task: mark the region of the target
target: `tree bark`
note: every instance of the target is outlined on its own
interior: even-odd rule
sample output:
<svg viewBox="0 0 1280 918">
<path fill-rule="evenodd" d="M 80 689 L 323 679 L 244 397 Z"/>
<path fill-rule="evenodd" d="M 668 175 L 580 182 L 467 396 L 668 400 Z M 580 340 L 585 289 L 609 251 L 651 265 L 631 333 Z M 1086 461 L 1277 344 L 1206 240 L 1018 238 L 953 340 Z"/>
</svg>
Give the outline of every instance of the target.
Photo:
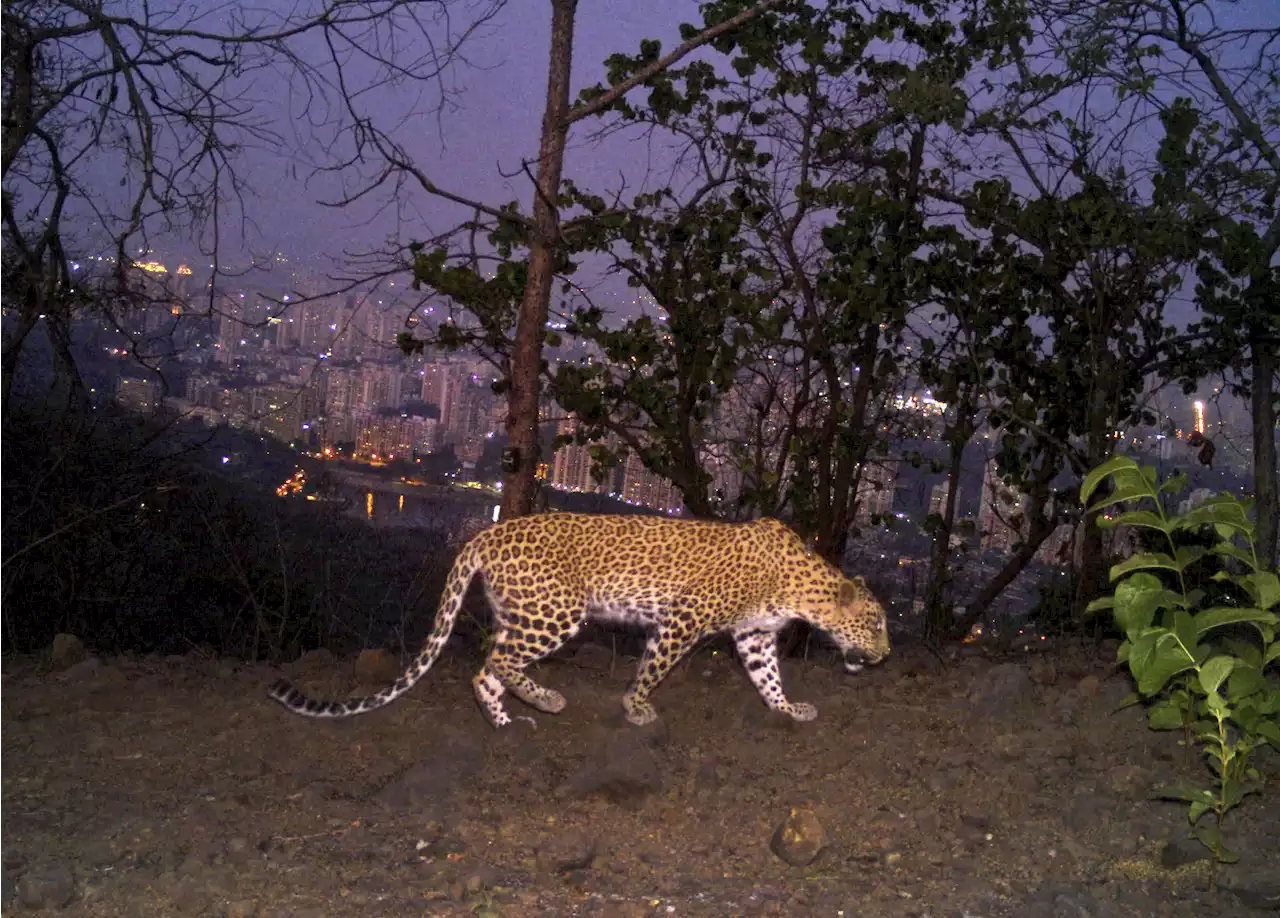
<svg viewBox="0 0 1280 918">
<path fill-rule="evenodd" d="M 547 94 L 542 126 L 528 263 L 528 275 L 517 322 L 515 343 L 512 356 L 507 425 L 508 449 L 501 515 L 504 519 L 531 513 L 533 507 L 539 458 L 538 429 L 541 358 L 554 274 L 554 255 L 560 236 L 560 221 L 556 202 L 561 181 L 567 135 L 573 36 L 577 0 L 552 0 L 552 29 Z"/>
<path fill-rule="evenodd" d="M 926 645 L 936 649 L 948 638 L 954 620 L 950 608 L 942 603 L 942 595 L 946 583 L 950 578 L 949 562 L 951 533 L 953 528 L 965 447 L 972 435 L 972 421 L 966 421 L 963 427 L 958 424 L 950 439 L 951 459 L 948 475 L 949 487 L 940 525 L 934 533 L 930 559 L 929 577 L 924 602 L 924 633 Z"/>
<path fill-rule="evenodd" d="M 982 619 L 991 605 L 1032 560 L 1041 546 L 1057 527 L 1057 517 L 1044 513 L 1050 494 L 1049 483 L 1058 464 L 1046 458 L 1045 463 L 1050 472 L 1034 483 L 1029 498 L 1029 528 L 1027 537 L 1002 568 L 966 606 L 965 613 L 954 621 L 950 633 L 950 637 L 957 638 L 967 635 L 975 623 Z"/>
<path fill-rule="evenodd" d="M 539 455 L 537 435 L 542 354 L 555 270 L 555 255 L 562 238 L 557 201 L 560 186 L 567 136 L 572 123 L 604 110 L 615 100 L 705 44 L 781 4 L 784 0 L 765 0 L 681 43 L 669 54 L 643 68 L 599 96 L 570 109 L 569 96 L 577 0 L 552 0 L 552 26 L 547 95 L 542 127 L 529 246 L 528 273 L 516 327 L 512 356 L 507 425 L 508 446 L 504 461 L 505 474 L 501 518 L 525 515 L 533 511 Z"/>
<path fill-rule="evenodd" d="M 1275 393 L 1276 374 L 1279 367 L 1273 345 L 1266 342 L 1264 332 L 1256 322 L 1251 330 L 1251 364 L 1252 378 L 1251 395 L 1255 490 L 1257 518 L 1256 543 L 1259 563 L 1264 567 L 1275 568 L 1277 561 L 1277 540 L 1280 523 L 1280 494 L 1277 489 L 1277 463 Z"/>
</svg>

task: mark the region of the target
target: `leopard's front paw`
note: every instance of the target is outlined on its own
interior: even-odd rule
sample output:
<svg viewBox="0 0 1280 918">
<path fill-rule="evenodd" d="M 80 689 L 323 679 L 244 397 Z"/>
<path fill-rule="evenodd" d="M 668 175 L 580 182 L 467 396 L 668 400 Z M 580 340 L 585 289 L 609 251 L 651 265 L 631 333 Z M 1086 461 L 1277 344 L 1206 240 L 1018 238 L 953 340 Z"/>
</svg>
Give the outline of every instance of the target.
<svg viewBox="0 0 1280 918">
<path fill-rule="evenodd" d="M 566 701 L 563 695 L 557 691 L 550 689 L 544 689 L 541 695 L 536 699 L 535 706 L 540 710 L 545 712 L 554 714 L 562 712 L 566 705 Z"/>
<path fill-rule="evenodd" d="M 653 707 L 646 702 L 635 701 L 629 698 L 624 700 L 623 705 L 626 718 L 632 725 L 641 726 L 649 724 L 656 720 L 658 715 Z"/>
<path fill-rule="evenodd" d="M 814 705 L 807 703 L 792 703 L 788 712 L 796 721 L 805 722 L 813 721 L 817 717 L 818 713 L 817 709 Z"/>
</svg>

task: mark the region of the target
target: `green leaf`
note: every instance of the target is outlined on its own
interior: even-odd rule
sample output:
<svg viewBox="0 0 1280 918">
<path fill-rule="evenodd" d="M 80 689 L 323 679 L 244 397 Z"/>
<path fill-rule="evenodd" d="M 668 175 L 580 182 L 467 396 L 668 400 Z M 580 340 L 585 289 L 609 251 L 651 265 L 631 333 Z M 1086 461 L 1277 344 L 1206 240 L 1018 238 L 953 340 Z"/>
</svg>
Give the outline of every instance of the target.
<svg viewBox="0 0 1280 918">
<path fill-rule="evenodd" d="M 1267 686 L 1267 682 L 1260 667 L 1252 666 L 1237 659 L 1230 674 L 1230 679 L 1227 684 L 1227 695 L 1234 702 L 1238 702 L 1264 690 Z"/>
<path fill-rule="evenodd" d="M 1204 824 L 1197 824 L 1193 829 L 1193 835 L 1212 852 L 1221 863 L 1234 863 L 1239 860 L 1239 856 L 1222 845 L 1219 827 L 1214 822 Z"/>
<path fill-rule="evenodd" d="M 1086 608 L 1086 613 L 1095 613 L 1113 608 L 1114 600 L 1112 596 L 1104 596 L 1091 601 Z"/>
<path fill-rule="evenodd" d="M 1148 725 L 1151 730 L 1171 730 L 1182 729 L 1184 725 L 1183 711 L 1176 705 L 1171 702 L 1165 700 L 1152 705 L 1148 710 Z"/>
<path fill-rule="evenodd" d="M 1228 495 L 1211 499 L 1181 515 L 1174 521 L 1177 529 L 1194 529 L 1205 525 L 1228 526 L 1235 530 L 1247 533 L 1253 533 L 1253 525 L 1246 515 L 1244 506 L 1235 498 Z"/>
<path fill-rule="evenodd" d="M 1113 608 L 1116 622 L 1127 636 L 1150 626 L 1157 609 L 1169 607 L 1166 601 L 1166 591 L 1157 577 L 1147 573 L 1139 573 L 1122 582 L 1115 590 Z"/>
<path fill-rule="evenodd" d="M 1130 693 L 1116 706 L 1115 711 L 1119 711 L 1137 704 L 1141 702 L 1141 696 L 1136 693 Z"/>
<path fill-rule="evenodd" d="M 1190 803 L 1204 803 L 1212 806 L 1215 802 L 1214 796 L 1207 790 L 1194 787 L 1184 782 L 1180 781 L 1173 784 L 1160 787 L 1155 796 L 1159 799 L 1184 801 Z"/>
<path fill-rule="evenodd" d="M 1252 554 L 1249 552 L 1227 541 L 1221 541 L 1214 545 L 1211 550 L 1215 553 L 1228 556 L 1235 559 L 1243 564 L 1251 570 L 1255 569 L 1256 565 Z"/>
<path fill-rule="evenodd" d="M 1257 646 L 1248 642 L 1231 638 L 1227 638 L 1220 641 L 1222 647 L 1240 660 L 1244 665 L 1261 670 L 1263 663 L 1262 650 Z"/>
<path fill-rule="evenodd" d="M 1190 804 L 1188 813 L 1189 821 L 1194 825 L 1204 814 L 1212 809 L 1211 805 L 1202 801 L 1195 801 Z"/>
<path fill-rule="evenodd" d="M 1091 497 L 1103 480 L 1120 471 L 1138 470 L 1138 464 L 1128 456 L 1115 456 L 1087 474 L 1082 482 L 1080 492 L 1081 503 L 1087 506 Z"/>
<path fill-rule="evenodd" d="M 1195 662 L 1172 633 L 1165 631 L 1155 631 L 1136 640 L 1129 661 L 1131 671 L 1137 681 L 1139 692 L 1148 697 L 1160 691 L 1172 677 L 1194 667 Z"/>
<path fill-rule="evenodd" d="M 1175 558 L 1179 571 L 1184 571 L 1193 564 L 1205 556 L 1209 550 L 1203 546 L 1191 546 L 1181 545 L 1176 547 L 1175 552 Z"/>
<path fill-rule="evenodd" d="M 1278 615 L 1255 608 L 1211 607 L 1196 614 L 1194 618 L 1197 632 L 1201 635 L 1215 628 L 1230 624 L 1245 623 L 1276 626 Z"/>
<path fill-rule="evenodd" d="M 1153 569 L 1165 569 L 1173 571 L 1179 571 L 1179 567 L 1171 557 L 1163 553 L 1140 553 L 1131 556 L 1120 563 L 1112 567 L 1110 573 L 1110 579 L 1114 581 L 1132 571 Z"/>
<path fill-rule="evenodd" d="M 1246 575 L 1240 579 L 1245 584 L 1254 600 L 1260 608 L 1268 610 L 1280 603 L 1280 580 L 1275 572 L 1263 571 Z"/>
<path fill-rule="evenodd" d="M 1266 666 L 1280 658 L 1280 642 L 1276 642 L 1269 645 L 1264 654 L 1262 666 Z"/>
<path fill-rule="evenodd" d="M 1197 652 L 1197 639 L 1198 635 L 1192 615 L 1184 609 L 1175 609 L 1173 618 L 1175 634 L 1187 652 L 1198 662 L 1207 657 L 1208 650 L 1202 655 Z"/>
<path fill-rule="evenodd" d="M 1205 700 L 1205 704 L 1209 711 L 1217 718 L 1224 718 L 1229 715 L 1230 709 L 1225 700 L 1217 691 L 1212 691 L 1207 693 Z M 1216 758 L 1214 755 L 1210 758 Z"/>
<path fill-rule="evenodd" d="M 1231 673 L 1237 662 L 1232 656 L 1220 655 L 1209 658 L 1199 669 L 1199 682 L 1203 690 L 1207 693 L 1216 692 L 1223 682 Z"/>
<path fill-rule="evenodd" d="M 1149 510 L 1131 510 L 1109 518 L 1099 517 L 1096 524 L 1101 528 L 1113 528 L 1123 525 L 1128 525 L 1154 529 L 1164 533 L 1170 532 L 1174 527 L 1174 523 L 1163 519 L 1157 514 Z"/>
</svg>

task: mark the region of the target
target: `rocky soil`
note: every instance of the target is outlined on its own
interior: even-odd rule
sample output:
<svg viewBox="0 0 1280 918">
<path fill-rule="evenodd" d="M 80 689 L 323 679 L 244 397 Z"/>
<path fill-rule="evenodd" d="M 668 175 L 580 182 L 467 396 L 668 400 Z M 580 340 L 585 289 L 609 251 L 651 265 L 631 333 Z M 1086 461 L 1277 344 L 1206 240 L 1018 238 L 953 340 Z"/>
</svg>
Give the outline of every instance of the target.
<svg viewBox="0 0 1280 918">
<path fill-rule="evenodd" d="M 732 653 L 703 651 L 682 665 L 655 694 L 659 724 L 639 730 L 621 721 L 619 700 L 635 664 L 591 643 L 535 669 L 536 679 L 563 692 L 570 704 L 560 716 L 536 714 L 511 701 L 512 712 L 535 718 L 499 733 L 486 724 L 469 690 L 475 659 L 453 648 L 413 693 L 383 711 L 340 723 L 295 718 L 266 699 L 264 690 L 280 670 L 198 657 L 99 660 L 67 642 L 41 659 L 5 659 L 3 675 L 3 912 L 44 909 L 69 915 L 372 918 L 379 916 L 614 916 L 943 916 L 949 918 L 1263 915 L 1280 904 L 1280 757 L 1267 753 L 1258 762 L 1274 786 L 1242 807 L 1227 831 L 1244 858 L 1221 872 L 1219 893 L 1206 892 L 1207 862 L 1187 838 L 1184 807 L 1150 799 L 1156 782 L 1201 775 L 1171 735 L 1149 732 L 1138 709 L 1111 713 L 1130 687 L 1113 665 L 1114 647 L 1070 646 L 1001 660 L 967 646 L 947 662 L 905 648 L 883 665 L 851 678 L 823 660 L 789 660 L 784 671 L 792 698 L 817 703 L 819 719 L 803 726 L 766 712 Z M 311 691 L 332 695 L 376 687 L 399 662 L 373 652 L 354 664 L 317 651 L 284 670 Z"/>
</svg>

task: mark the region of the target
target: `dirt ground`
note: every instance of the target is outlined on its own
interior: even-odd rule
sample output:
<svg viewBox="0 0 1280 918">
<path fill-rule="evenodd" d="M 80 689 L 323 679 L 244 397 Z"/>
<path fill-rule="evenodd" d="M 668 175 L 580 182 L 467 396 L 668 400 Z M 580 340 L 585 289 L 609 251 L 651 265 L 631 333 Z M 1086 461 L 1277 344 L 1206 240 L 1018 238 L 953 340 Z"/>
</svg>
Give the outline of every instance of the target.
<svg viewBox="0 0 1280 918">
<path fill-rule="evenodd" d="M 561 715 L 538 714 L 510 699 L 511 712 L 535 717 L 501 733 L 487 725 L 470 692 L 475 659 L 452 648 L 414 692 L 384 710 L 340 723 L 291 716 L 264 695 L 279 669 L 197 657 L 87 660 L 56 674 L 38 660 L 5 659 L 2 703 L 4 912 L 44 908 L 86 916 L 471 916 L 887 916 L 1106 918 L 1125 915 L 1212 916 L 1263 914 L 1280 900 L 1280 792 L 1248 800 L 1228 829 L 1244 859 L 1222 873 L 1217 895 L 1206 892 L 1207 864 L 1187 837 L 1184 807 L 1150 800 L 1153 783 L 1198 773 L 1171 734 L 1150 733 L 1137 710 L 1110 713 L 1129 688 L 1110 647 L 1072 645 L 1000 660 L 967 646 L 946 663 L 909 648 L 855 677 L 821 660 L 788 660 L 783 669 L 791 698 L 817 704 L 818 720 L 800 725 L 767 712 L 731 653 L 703 651 L 683 663 L 653 696 L 661 721 L 642 730 L 623 723 L 619 702 L 635 664 L 591 643 L 532 670 L 538 680 L 563 692 L 570 703 Z M 319 652 L 283 670 L 311 692 L 342 695 L 357 687 L 352 663 Z M 791 867 L 770 843 L 794 807 L 807 843 L 823 843 L 815 861 Z M 1280 757 L 1268 753 L 1257 762 L 1273 782 L 1280 778 Z"/>
</svg>

